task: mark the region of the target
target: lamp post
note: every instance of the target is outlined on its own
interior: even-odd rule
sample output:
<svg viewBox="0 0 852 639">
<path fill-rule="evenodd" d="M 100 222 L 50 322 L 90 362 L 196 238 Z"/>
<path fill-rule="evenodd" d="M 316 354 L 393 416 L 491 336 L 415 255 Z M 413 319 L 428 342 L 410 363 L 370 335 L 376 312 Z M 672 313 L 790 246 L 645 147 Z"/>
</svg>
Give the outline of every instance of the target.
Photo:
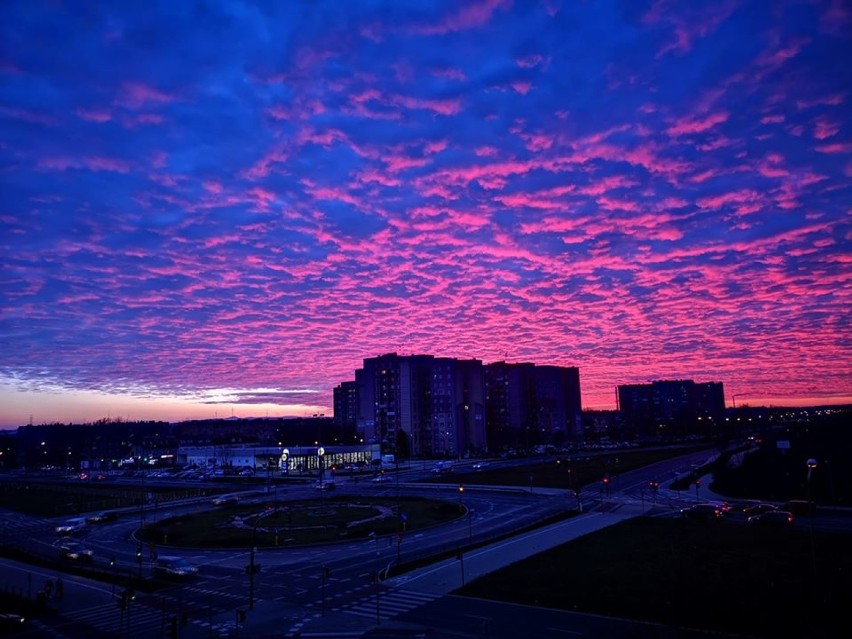
<svg viewBox="0 0 852 639">
<path fill-rule="evenodd" d="M 817 567 L 815 555 L 815 546 L 813 534 L 814 526 L 815 504 L 812 503 L 812 488 L 811 483 L 813 470 L 817 467 L 817 461 L 813 458 L 809 458 L 806 463 L 807 469 L 806 487 L 807 501 L 807 505 L 810 515 L 810 539 L 812 554 L 812 562 L 814 577 L 817 578 Z"/>
<path fill-rule="evenodd" d="M 324 482 L 324 476 L 323 459 L 325 452 L 324 448 L 320 446 L 317 450 L 318 461 L 319 471 L 319 478 L 320 498 L 321 506 L 320 510 L 321 514 L 324 514 L 324 495 L 323 495 L 325 487 Z"/>
<path fill-rule="evenodd" d="M 248 606 L 249 610 L 253 610 L 254 604 L 254 587 L 255 573 L 258 572 L 258 568 L 255 563 L 256 543 L 256 531 L 261 519 L 267 515 L 269 511 L 258 514 L 255 520 L 253 527 L 250 551 L 250 562 L 247 568 L 249 575 L 249 601 Z"/>
</svg>

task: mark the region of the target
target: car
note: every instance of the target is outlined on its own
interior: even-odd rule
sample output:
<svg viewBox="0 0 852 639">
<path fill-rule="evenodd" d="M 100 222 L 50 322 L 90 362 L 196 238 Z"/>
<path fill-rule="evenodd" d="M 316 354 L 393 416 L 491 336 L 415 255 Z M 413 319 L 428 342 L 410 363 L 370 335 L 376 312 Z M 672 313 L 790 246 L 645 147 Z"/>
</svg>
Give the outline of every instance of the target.
<svg viewBox="0 0 852 639">
<path fill-rule="evenodd" d="M 87 521 L 83 516 L 66 520 L 65 522 L 55 527 L 55 532 L 59 535 L 70 535 L 82 533 L 87 529 Z"/>
<path fill-rule="evenodd" d="M 20 614 L 8 612 L 2 612 L 0 615 L 0 630 L 13 631 L 25 627 L 26 618 Z"/>
<path fill-rule="evenodd" d="M 212 500 L 213 505 L 220 506 L 224 506 L 235 505 L 239 503 L 239 499 L 234 496 L 221 496 L 216 498 Z"/>
<path fill-rule="evenodd" d="M 152 571 L 155 576 L 163 578 L 180 579 L 187 579 L 196 575 L 198 571 L 198 567 L 192 564 L 186 558 L 175 556 L 160 556 L 154 563 L 152 567 Z"/>
<path fill-rule="evenodd" d="M 680 513 L 682 517 L 689 519 L 706 520 L 718 520 L 723 516 L 723 512 L 716 504 L 695 504 L 695 505 L 681 509 Z"/>
<path fill-rule="evenodd" d="M 748 518 L 748 523 L 752 525 L 780 527 L 784 527 L 791 526 L 794 522 L 794 514 L 788 511 L 778 510 L 770 510 Z"/>
<path fill-rule="evenodd" d="M 334 490 L 336 486 L 335 482 L 329 481 L 323 481 L 315 483 L 315 488 L 319 490 L 326 491 Z"/>
<path fill-rule="evenodd" d="M 251 469 L 245 468 L 247 469 L 244 469 L 239 472 L 239 476 L 246 477 L 254 476 L 254 471 Z"/>
<path fill-rule="evenodd" d="M 371 481 L 375 483 L 381 483 L 393 481 L 393 478 L 389 475 L 376 475 Z"/>
<path fill-rule="evenodd" d="M 103 523 L 117 520 L 117 514 L 112 512 L 107 512 L 103 511 L 92 514 L 85 519 L 89 523 Z"/>
<path fill-rule="evenodd" d="M 760 515 L 764 513 L 777 510 L 777 507 L 771 504 L 765 503 L 759 503 L 748 507 L 743 510 L 742 513 L 750 517 Z"/>
<path fill-rule="evenodd" d="M 478 462 L 473 465 L 473 469 L 476 470 L 481 470 L 486 468 L 489 466 L 489 462 L 481 461 L 483 462 Z"/>
<path fill-rule="evenodd" d="M 77 541 L 59 541 L 55 545 L 59 552 L 61 559 L 77 561 L 92 561 L 94 553 L 93 550 Z"/>
</svg>

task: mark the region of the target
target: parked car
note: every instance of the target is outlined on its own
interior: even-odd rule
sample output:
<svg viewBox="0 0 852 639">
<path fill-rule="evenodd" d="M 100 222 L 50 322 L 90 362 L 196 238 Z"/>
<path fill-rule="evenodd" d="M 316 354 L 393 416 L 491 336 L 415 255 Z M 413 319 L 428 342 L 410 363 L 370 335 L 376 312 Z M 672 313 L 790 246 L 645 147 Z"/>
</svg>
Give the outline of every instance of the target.
<svg viewBox="0 0 852 639">
<path fill-rule="evenodd" d="M 68 540 L 56 542 L 55 547 L 58 549 L 61 559 L 76 561 L 92 561 L 94 553 L 92 549 L 79 542 Z"/>
<path fill-rule="evenodd" d="M 183 557 L 171 556 L 161 556 L 155 562 L 152 568 L 153 575 L 162 578 L 184 579 L 191 578 L 197 574 L 198 568 Z"/>
<path fill-rule="evenodd" d="M 0 630 L 9 631 L 14 631 L 25 628 L 26 618 L 20 614 L 8 612 L 2 612 L 0 615 Z"/>
<path fill-rule="evenodd" d="M 56 534 L 61 535 L 70 535 L 82 533 L 87 529 L 87 520 L 83 517 L 67 519 L 64 523 L 55 527 Z"/>
<path fill-rule="evenodd" d="M 759 503 L 748 507 L 743 510 L 743 514 L 744 514 L 750 517 L 760 515 L 764 513 L 777 510 L 777 507 L 774 505 L 766 503 Z"/>
<path fill-rule="evenodd" d="M 791 526 L 794 521 L 794 516 L 790 511 L 774 510 L 770 510 L 760 514 L 749 517 L 748 523 L 752 525 L 779 527 L 784 527 Z"/>
<path fill-rule="evenodd" d="M 716 504 L 695 504 L 695 505 L 681 509 L 680 513 L 682 517 L 690 519 L 705 520 L 718 520 L 723 516 L 723 512 Z"/>
<path fill-rule="evenodd" d="M 103 523 L 111 521 L 115 521 L 117 518 L 117 514 L 112 512 L 99 512 L 91 515 L 86 518 L 87 523 Z"/>
</svg>

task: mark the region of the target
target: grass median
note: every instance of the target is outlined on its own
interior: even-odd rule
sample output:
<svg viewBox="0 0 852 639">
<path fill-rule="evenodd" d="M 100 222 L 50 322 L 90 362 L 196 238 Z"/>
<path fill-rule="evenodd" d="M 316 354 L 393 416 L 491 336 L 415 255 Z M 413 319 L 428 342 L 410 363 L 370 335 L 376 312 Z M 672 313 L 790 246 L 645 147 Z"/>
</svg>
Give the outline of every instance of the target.
<svg viewBox="0 0 852 639">
<path fill-rule="evenodd" d="M 277 507 L 269 504 L 236 504 L 169 518 L 145 526 L 138 535 L 143 541 L 159 545 L 191 547 L 246 547 L 252 544 L 261 547 L 285 546 L 333 542 L 364 538 L 371 534 L 384 535 L 421 529 L 463 516 L 456 502 L 405 497 L 398 499 L 332 497 L 324 500 L 316 499 L 288 503 Z"/>
<path fill-rule="evenodd" d="M 703 522 L 649 518 L 630 520 L 540 554 L 472 582 L 456 594 L 525 604 L 643 620 L 688 627 L 749 634 L 758 637 L 830 637 L 832 625 L 848 607 L 848 597 L 852 589 L 852 548 L 847 535 L 813 531 L 813 541 L 809 529 L 762 529 L 725 522 Z"/>
</svg>

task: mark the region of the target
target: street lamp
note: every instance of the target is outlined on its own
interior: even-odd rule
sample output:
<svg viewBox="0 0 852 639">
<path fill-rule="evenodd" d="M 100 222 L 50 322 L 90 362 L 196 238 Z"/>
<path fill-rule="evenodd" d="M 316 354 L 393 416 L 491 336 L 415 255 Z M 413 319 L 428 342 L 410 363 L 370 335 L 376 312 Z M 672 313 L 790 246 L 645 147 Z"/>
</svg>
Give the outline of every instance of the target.
<svg viewBox="0 0 852 639">
<path fill-rule="evenodd" d="M 249 602 L 248 606 L 249 610 L 253 610 L 254 604 L 254 584 L 255 574 L 259 572 L 260 566 L 255 564 L 256 542 L 256 534 L 258 525 L 261 519 L 269 514 L 270 510 L 265 512 L 257 514 L 253 527 L 250 551 L 250 562 L 247 568 L 249 575 Z"/>
<path fill-rule="evenodd" d="M 814 577 L 817 578 L 817 567 L 815 553 L 815 546 L 813 533 L 814 531 L 814 526 L 815 504 L 811 503 L 812 495 L 811 479 L 813 470 L 817 467 L 817 460 L 813 458 L 809 458 L 806 463 L 807 469 L 806 489 L 807 497 L 807 507 L 810 513 L 810 538 L 812 554 L 812 562 Z"/>
<path fill-rule="evenodd" d="M 324 497 L 323 495 L 325 487 L 324 482 L 324 476 L 323 459 L 325 452 L 324 447 L 318 447 L 317 451 L 319 471 L 319 479 L 320 497 L 321 505 L 320 512 L 324 514 Z"/>
</svg>

